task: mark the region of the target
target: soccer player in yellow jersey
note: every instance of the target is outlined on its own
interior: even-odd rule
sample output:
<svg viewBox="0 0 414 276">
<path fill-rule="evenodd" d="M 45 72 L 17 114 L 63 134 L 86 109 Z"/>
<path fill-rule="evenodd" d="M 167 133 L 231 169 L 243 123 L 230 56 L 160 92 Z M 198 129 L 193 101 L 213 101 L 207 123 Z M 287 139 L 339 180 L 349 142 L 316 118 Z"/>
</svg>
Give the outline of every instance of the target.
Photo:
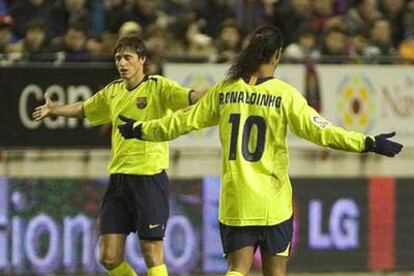
<svg viewBox="0 0 414 276">
<path fill-rule="evenodd" d="M 125 239 L 130 232 L 137 232 L 140 239 L 140 247 L 148 269 L 148 275 L 162 276 L 167 274 L 163 253 L 163 239 L 169 213 L 168 197 L 169 193 L 169 185 L 167 176 L 164 170 L 168 168 L 168 144 L 164 142 L 154 143 L 135 140 L 124 140 L 116 128 L 123 122 L 117 117 L 122 115 L 127 117 L 147 120 L 160 118 L 174 111 L 192 104 L 202 95 L 203 91 L 194 91 L 180 86 L 175 82 L 160 76 L 149 76 L 144 73 L 144 65 L 148 59 L 144 43 L 140 38 L 133 36 L 120 38 L 114 49 L 115 62 L 121 78 L 109 84 L 86 101 L 62 106 L 55 103 L 45 94 L 46 103 L 34 110 L 33 117 L 37 121 L 52 115 L 68 117 L 86 117 L 93 126 L 112 122 L 112 159 L 109 165 L 110 183 L 104 196 L 100 213 L 100 261 L 107 270 L 109 275 L 129 276 L 136 274 L 124 259 Z"/>
<path fill-rule="evenodd" d="M 221 237 L 224 251 L 229 263 L 227 275 L 247 275 L 250 269 L 255 249 L 260 246 L 264 275 L 286 275 L 286 265 L 289 254 L 292 235 L 292 189 L 288 174 L 288 153 L 286 136 L 288 128 L 296 135 L 319 145 L 336 149 L 354 152 L 372 151 L 387 156 L 395 156 L 403 146 L 387 139 L 394 134 L 382 134 L 372 138 L 361 133 L 349 131 L 333 125 L 309 106 L 304 98 L 295 88 L 284 82 L 272 77 L 281 57 L 282 39 L 280 31 L 272 26 L 263 26 L 252 33 L 248 46 L 241 52 L 229 70 L 227 79 L 213 86 L 198 103 L 159 120 L 142 123 L 123 118 L 126 123 L 119 127 L 121 134 L 127 139 L 136 138 L 151 141 L 164 141 L 173 139 L 190 131 L 218 124 L 222 149 L 222 183 L 219 204 L 219 216 Z"/>
</svg>

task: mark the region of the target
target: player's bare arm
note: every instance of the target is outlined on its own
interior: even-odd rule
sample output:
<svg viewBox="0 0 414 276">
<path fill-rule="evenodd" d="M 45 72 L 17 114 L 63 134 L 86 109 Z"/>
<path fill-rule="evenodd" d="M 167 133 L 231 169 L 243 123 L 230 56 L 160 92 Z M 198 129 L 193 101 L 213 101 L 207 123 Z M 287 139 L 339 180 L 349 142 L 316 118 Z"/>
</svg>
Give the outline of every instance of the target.
<svg viewBox="0 0 414 276">
<path fill-rule="evenodd" d="M 76 102 L 71 104 L 65 105 L 61 105 L 55 102 L 53 102 L 47 94 L 44 95 L 45 103 L 46 104 L 36 107 L 32 115 L 35 121 L 39 121 L 45 118 L 53 115 L 57 116 L 70 117 L 75 117 L 82 118 L 84 117 L 83 106 L 83 102 Z"/>
</svg>

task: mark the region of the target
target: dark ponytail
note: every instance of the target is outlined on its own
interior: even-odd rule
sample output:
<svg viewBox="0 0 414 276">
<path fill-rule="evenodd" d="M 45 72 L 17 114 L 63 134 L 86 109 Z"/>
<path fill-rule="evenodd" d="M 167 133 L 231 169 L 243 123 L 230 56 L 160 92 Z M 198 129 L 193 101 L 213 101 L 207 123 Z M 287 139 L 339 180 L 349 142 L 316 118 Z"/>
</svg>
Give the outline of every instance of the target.
<svg viewBox="0 0 414 276">
<path fill-rule="evenodd" d="M 249 76 L 258 70 L 259 66 L 270 61 L 276 50 L 279 50 L 283 44 L 281 32 L 274 26 L 267 25 L 258 28 L 252 33 L 247 47 L 241 51 L 227 72 L 227 80 L 235 80 L 244 76 Z"/>
</svg>

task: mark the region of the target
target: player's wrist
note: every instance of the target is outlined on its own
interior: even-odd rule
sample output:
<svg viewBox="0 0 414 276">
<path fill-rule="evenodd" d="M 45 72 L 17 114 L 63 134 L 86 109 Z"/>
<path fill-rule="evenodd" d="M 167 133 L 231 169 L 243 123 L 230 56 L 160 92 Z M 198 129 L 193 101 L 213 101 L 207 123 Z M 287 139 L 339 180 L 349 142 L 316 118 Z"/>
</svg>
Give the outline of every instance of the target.
<svg viewBox="0 0 414 276">
<path fill-rule="evenodd" d="M 370 136 L 366 136 L 365 141 L 365 146 L 363 151 L 361 152 L 374 152 L 374 150 L 376 147 L 376 145 L 375 138 L 374 138 Z"/>
<path fill-rule="evenodd" d="M 137 138 L 138 139 L 142 139 L 142 123 L 140 122 L 135 122 L 133 125 L 132 131 L 133 133 L 133 137 Z"/>
</svg>

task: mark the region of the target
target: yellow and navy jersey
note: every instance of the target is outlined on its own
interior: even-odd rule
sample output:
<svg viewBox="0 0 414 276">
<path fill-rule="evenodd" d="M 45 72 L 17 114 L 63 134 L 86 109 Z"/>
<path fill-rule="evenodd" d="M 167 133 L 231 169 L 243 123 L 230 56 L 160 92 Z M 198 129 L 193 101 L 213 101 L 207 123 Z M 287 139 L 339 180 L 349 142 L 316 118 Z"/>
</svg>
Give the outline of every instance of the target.
<svg viewBox="0 0 414 276">
<path fill-rule="evenodd" d="M 287 134 L 288 128 L 296 135 L 319 145 L 348 151 L 361 152 L 364 148 L 365 135 L 355 132 L 347 131 L 330 123 L 309 106 L 303 96 L 294 88 L 283 81 L 271 78 L 261 80 L 256 83 L 253 78 L 248 82 L 242 78 L 235 81 L 223 81 L 212 87 L 198 103 L 159 120 L 142 123 L 142 138 L 151 141 L 161 141 L 173 139 L 190 131 L 218 124 L 222 149 L 222 182 L 219 205 L 219 220 L 224 224 L 234 226 L 263 225 L 275 225 L 292 217 L 292 189 L 288 174 L 288 159 Z"/>
<path fill-rule="evenodd" d="M 110 174 L 120 173 L 124 174 L 145 175 L 152 175 L 168 168 L 169 158 L 168 142 L 151 142 L 136 140 L 138 139 L 125 140 L 118 131 L 117 126 L 125 122 L 119 121 L 119 115 L 143 121 L 160 118 L 181 108 L 188 106 L 190 100 L 189 93 L 190 89 L 182 87 L 176 82 L 157 75 L 155 76 L 145 76 L 144 80 L 134 89 L 129 90 L 125 87 L 125 83 L 121 80 L 114 81 L 98 92 L 85 102 L 83 106 L 85 115 L 92 125 L 98 125 L 108 123 L 112 123 L 111 148 L 112 154 L 112 158 L 108 168 Z"/>
</svg>

